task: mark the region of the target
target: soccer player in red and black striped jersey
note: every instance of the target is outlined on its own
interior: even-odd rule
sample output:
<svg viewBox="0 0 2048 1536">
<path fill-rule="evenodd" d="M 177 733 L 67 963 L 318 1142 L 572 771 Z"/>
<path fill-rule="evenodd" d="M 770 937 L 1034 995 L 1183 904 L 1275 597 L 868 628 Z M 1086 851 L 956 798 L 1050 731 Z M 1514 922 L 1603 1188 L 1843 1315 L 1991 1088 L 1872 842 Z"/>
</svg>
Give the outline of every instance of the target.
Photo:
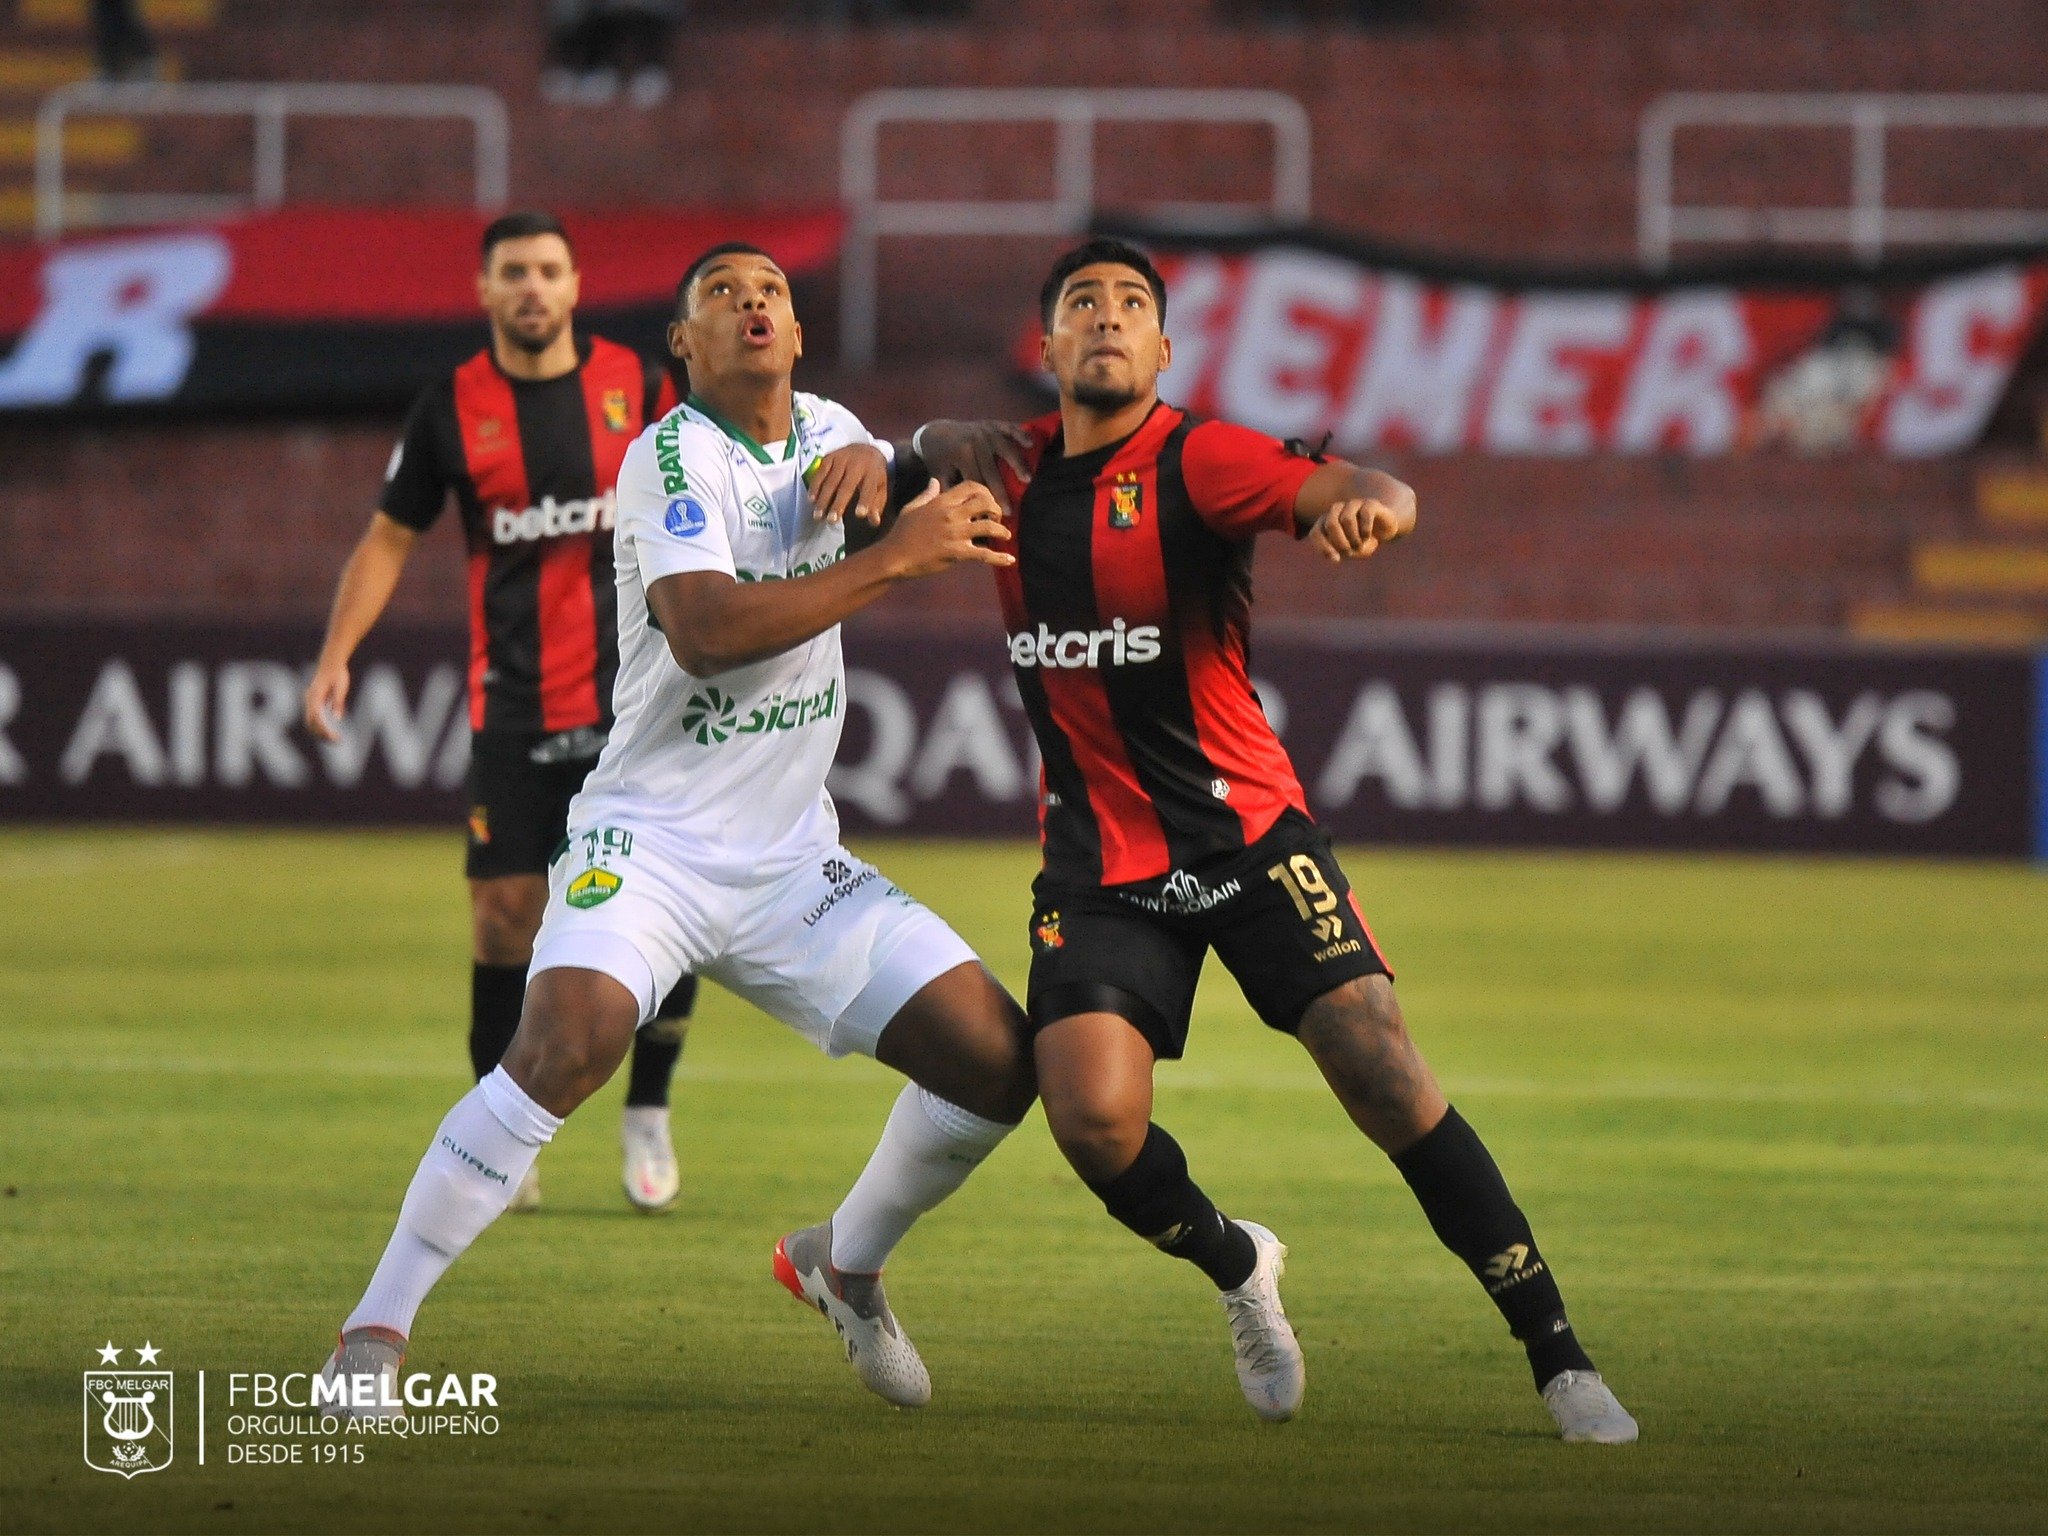
<svg viewBox="0 0 2048 1536">
<path fill-rule="evenodd" d="M 579 280 L 573 250 L 560 222 L 544 213 L 513 213 L 492 222 L 483 235 L 478 294 L 490 326 L 490 344 L 424 392 L 410 413 L 369 528 L 342 573 L 327 636 L 305 701 L 309 729 L 331 740 L 348 697 L 350 657 L 385 607 L 416 541 L 439 517 L 451 491 L 460 509 L 468 551 L 470 764 L 467 867 L 474 915 L 470 1063 L 479 1080 L 496 1066 L 518 1025 L 533 939 L 545 901 L 547 863 L 564 836 L 567 806 L 603 747 L 618 663 L 613 540 L 614 483 L 626 449 L 647 424 L 677 403 L 667 371 L 629 349 L 572 327 Z M 696 985 L 686 976 L 635 1041 L 623 1131 L 626 1194 L 645 1210 L 673 1201 L 679 1181 L 668 1126 L 668 1095 Z M 538 1184 L 530 1176 L 517 1207 L 538 1204 Z"/>
<path fill-rule="evenodd" d="M 1041 293 L 1045 362 L 1060 386 L 1059 412 L 1030 424 L 1031 475 L 1008 480 L 1016 565 L 996 570 L 1013 667 L 1043 757 L 1043 870 L 1035 885 L 1028 1005 L 1042 1100 L 1061 1151 L 1121 1223 L 1204 1271 L 1223 1293 L 1246 1397 L 1265 1418 L 1289 1417 L 1303 1393 L 1302 1359 L 1278 1297 L 1283 1246 L 1265 1228 L 1226 1219 L 1194 1183 L 1179 1145 L 1151 1120 L 1153 1063 L 1182 1055 L 1199 971 L 1213 949 L 1265 1024 L 1301 1040 L 1357 1126 L 1393 1159 L 1441 1240 L 1471 1268 L 1527 1351 L 1537 1384 L 1567 1439 L 1632 1440 L 1637 1430 L 1576 1341 L 1551 1270 L 1486 1147 L 1446 1100 L 1403 1023 L 1389 968 L 1249 682 L 1247 662 L 1252 540 L 1263 531 L 1304 537 L 1331 562 L 1367 558 L 1414 527 L 1415 495 L 1393 478 L 1165 405 L 1156 378 L 1170 361 L 1164 284 L 1146 255 L 1123 242 L 1095 240 L 1057 262 Z"/>
</svg>

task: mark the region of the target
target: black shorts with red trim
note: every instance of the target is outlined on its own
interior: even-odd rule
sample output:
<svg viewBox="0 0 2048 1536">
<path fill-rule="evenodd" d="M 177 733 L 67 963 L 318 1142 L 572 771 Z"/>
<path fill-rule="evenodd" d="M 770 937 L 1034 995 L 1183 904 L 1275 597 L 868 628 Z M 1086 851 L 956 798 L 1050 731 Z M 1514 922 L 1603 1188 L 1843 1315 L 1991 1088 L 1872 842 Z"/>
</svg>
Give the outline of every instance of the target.
<svg viewBox="0 0 2048 1536">
<path fill-rule="evenodd" d="M 602 749 L 604 734 L 593 728 L 562 732 L 483 731 L 473 734 L 467 781 L 468 815 L 466 873 L 471 880 L 529 874 L 544 877 L 554 852 L 566 837 L 568 808 Z"/>
<path fill-rule="evenodd" d="M 1213 949 L 1264 1024 L 1292 1034 L 1312 1001 L 1348 981 L 1371 975 L 1391 975 L 1323 830 L 1292 809 L 1250 847 L 1204 868 L 1119 887 L 1076 885 L 1040 877 L 1034 887 L 1028 1009 L 1034 1031 L 1075 1013 L 1104 1012 L 1123 1017 L 1144 1035 L 1159 1058 L 1178 1059 L 1184 1052 L 1196 988 L 1206 955 Z"/>
</svg>

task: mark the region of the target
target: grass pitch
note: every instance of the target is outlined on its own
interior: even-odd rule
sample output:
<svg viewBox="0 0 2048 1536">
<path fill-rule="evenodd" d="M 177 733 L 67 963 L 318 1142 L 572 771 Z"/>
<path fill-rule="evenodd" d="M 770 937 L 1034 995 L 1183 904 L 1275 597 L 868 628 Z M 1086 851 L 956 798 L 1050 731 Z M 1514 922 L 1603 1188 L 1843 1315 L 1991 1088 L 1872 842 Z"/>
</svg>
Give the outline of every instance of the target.
<svg viewBox="0 0 2048 1536">
<path fill-rule="evenodd" d="M 1564 1286 L 1583 1339 L 1643 1423 L 1643 1444 L 1622 1450 L 1557 1445 L 1516 1350 L 1472 1281 L 1436 1244 L 1395 1174 L 1349 1127 L 1297 1046 L 1258 1027 L 1213 966 L 1185 1063 L 1162 1068 L 1159 1112 L 1222 1207 L 1270 1223 L 1294 1248 L 1285 1292 L 1310 1362 L 1307 1406 L 1291 1425 L 1261 1426 L 1238 1398 L 1223 1321 L 1202 1280 L 1117 1229 L 1060 1162 L 1036 1116 L 891 1264 L 891 1294 L 934 1371 L 937 1400 L 921 1414 L 891 1412 L 860 1390 L 825 1329 L 768 1279 L 776 1235 L 827 1213 L 866 1155 L 896 1088 L 872 1063 L 833 1063 L 713 989 L 690 1041 L 676 1099 L 685 1199 L 665 1218 L 632 1215 L 617 1189 L 617 1085 L 577 1116 L 542 1160 L 546 1210 L 501 1221 L 454 1270 L 423 1310 L 411 1368 L 496 1373 L 503 1426 L 496 1437 L 367 1443 L 364 1465 L 255 1468 L 224 1463 L 226 1372 L 315 1368 L 370 1271 L 427 1134 L 465 1084 L 466 934 L 455 839 L 438 835 L 209 835 L 46 831 L 0 837 L 0 1530 L 2040 1530 L 2048 1527 L 2048 1315 L 2042 1308 L 2048 1149 L 2048 878 L 2016 867 L 1824 861 L 1356 853 L 1347 859 L 1425 1050 L 1504 1165 Z M 82 1465 L 79 1379 L 101 1344 L 152 1341 L 179 1375 L 176 1463 L 130 1483 Z M 904 843 L 868 849 L 1021 986 L 1030 849 Z M 209 1372 L 208 1466 L 197 1466 L 196 1371 Z"/>
</svg>

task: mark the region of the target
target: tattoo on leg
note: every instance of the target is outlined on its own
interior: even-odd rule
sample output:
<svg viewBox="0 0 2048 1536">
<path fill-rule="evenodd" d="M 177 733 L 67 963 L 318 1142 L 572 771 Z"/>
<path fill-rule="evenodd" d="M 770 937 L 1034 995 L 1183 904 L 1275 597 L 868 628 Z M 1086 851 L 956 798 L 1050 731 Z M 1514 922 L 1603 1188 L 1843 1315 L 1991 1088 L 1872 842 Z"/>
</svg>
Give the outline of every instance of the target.
<svg viewBox="0 0 2048 1536">
<path fill-rule="evenodd" d="M 1305 1015 L 1297 1033 L 1356 1124 L 1386 1151 L 1398 1151 L 1427 1132 L 1443 1112 L 1443 1098 L 1432 1073 L 1405 1028 L 1390 989 L 1375 989 L 1365 982 L 1318 998 Z"/>
</svg>

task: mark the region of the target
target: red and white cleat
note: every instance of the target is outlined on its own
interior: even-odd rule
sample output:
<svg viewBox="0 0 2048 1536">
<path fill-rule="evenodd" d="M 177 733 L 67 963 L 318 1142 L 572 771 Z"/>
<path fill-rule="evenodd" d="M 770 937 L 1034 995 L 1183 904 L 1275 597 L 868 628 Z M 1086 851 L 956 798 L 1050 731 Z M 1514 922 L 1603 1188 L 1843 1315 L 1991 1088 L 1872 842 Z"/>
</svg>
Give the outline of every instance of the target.
<svg viewBox="0 0 2048 1536">
<path fill-rule="evenodd" d="M 889 1309 L 879 1276 L 840 1272 L 831 1264 L 831 1226 L 830 1221 L 789 1234 L 777 1243 L 773 1264 L 775 1276 L 797 1299 L 819 1310 L 833 1325 L 862 1384 L 897 1407 L 920 1407 L 929 1403 L 933 1389 L 925 1365 Z"/>
</svg>

